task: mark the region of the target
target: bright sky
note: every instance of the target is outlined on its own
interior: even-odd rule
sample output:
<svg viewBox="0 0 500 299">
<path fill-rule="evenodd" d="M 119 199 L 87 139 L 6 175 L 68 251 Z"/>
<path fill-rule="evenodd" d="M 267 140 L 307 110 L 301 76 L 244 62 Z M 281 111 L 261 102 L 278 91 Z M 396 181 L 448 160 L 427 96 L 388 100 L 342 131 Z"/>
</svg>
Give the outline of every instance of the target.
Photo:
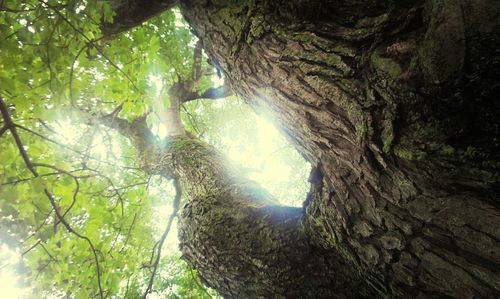
<svg viewBox="0 0 500 299">
<path fill-rule="evenodd" d="M 0 286 L 1 298 L 10 299 L 23 299 L 30 298 L 31 294 L 31 289 L 23 286 L 22 283 L 22 277 L 16 273 L 16 267 L 20 264 L 21 256 L 19 252 L 11 249 L 5 244 L 0 244 Z"/>
</svg>

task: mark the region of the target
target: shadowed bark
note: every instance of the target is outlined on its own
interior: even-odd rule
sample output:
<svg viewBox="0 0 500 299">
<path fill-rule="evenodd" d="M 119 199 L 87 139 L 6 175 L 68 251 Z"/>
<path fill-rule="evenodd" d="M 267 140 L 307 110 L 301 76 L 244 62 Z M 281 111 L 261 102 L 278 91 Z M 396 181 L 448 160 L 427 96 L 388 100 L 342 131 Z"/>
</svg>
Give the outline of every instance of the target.
<svg viewBox="0 0 500 299">
<path fill-rule="evenodd" d="M 500 4 L 496 1 L 423 1 L 386 4 L 378 1 L 194 1 L 181 1 L 181 9 L 211 58 L 225 74 L 236 92 L 252 105 L 273 115 L 300 151 L 316 166 L 312 176 L 313 185 L 301 218 L 293 213 L 281 221 L 265 220 L 266 226 L 278 234 L 258 230 L 273 205 L 258 203 L 255 211 L 247 206 L 250 202 L 226 195 L 231 190 L 219 190 L 216 196 L 192 182 L 218 178 L 192 175 L 180 165 L 175 170 L 186 175 L 183 185 L 191 200 L 184 210 L 181 228 L 182 251 L 209 284 L 228 297 L 289 297 L 328 298 L 334 294 L 357 297 L 358 278 L 364 281 L 358 291 L 367 296 L 414 298 L 495 298 L 500 296 L 500 219 L 498 193 L 500 143 L 499 102 L 495 97 L 499 92 Z M 283 275 L 276 280 L 267 280 L 274 271 L 288 272 L 291 263 L 308 262 L 311 250 L 333 263 L 340 265 L 325 274 L 297 279 L 292 293 Z M 289 225 L 293 227 L 297 249 L 306 255 L 279 254 L 289 249 Z M 280 237 L 269 254 L 261 251 L 264 236 Z M 323 288 L 325 292 L 307 293 L 318 281 Z M 203 169 L 204 160 L 188 159 Z M 267 259 L 264 268 L 252 260 Z M 341 281 L 346 272 L 348 280 Z"/>
<path fill-rule="evenodd" d="M 140 25 L 145 21 L 152 17 L 159 15 L 162 12 L 177 5 L 178 0 L 130 0 L 126 1 L 114 0 L 111 2 L 115 12 L 115 17 L 114 15 L 115 22 L 111 23 L 104 23 L 102 28 L 108 38 L 120 33 L 121 33 Z"/>
</svg>

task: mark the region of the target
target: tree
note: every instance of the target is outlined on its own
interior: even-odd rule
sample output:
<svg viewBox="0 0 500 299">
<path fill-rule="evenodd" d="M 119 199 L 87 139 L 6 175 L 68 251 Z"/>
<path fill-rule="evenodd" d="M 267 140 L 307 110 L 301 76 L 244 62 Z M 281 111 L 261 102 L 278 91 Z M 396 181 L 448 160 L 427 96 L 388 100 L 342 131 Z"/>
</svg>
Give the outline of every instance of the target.
<svg viewBox="0 0 500 299">
<path fill-rule="evenodd" d="M 276 115 L 299 149 L 315 165 L 313 185 L 301 223 L 313 245 L 328 251 L 343 261 L 351 273 L 360 273 L 365 284 L 383 296 L 410 297 L 497 297 L 499 291 L 498 218 L 498 173 L 499 133 L 498 102 L 493 99 L 498 92 L 499 4 L 492 1 L 424 1 L 398 3 L 375 1 L 348 2 L 344 1 L 180 1 L 182 12 L 202 42 L 207 53 L 230 80 L 233 87 L 248 103 L 265 107 Z M 186 237 L 185 252 L 209 283 L 227 296 L 235 296 L 252 288 L 244 287 L 236 265 L 215 263 L 203 258 L 207 240 Z M 221 243 L 212 243 L 214 252 L 231 252 L 230 246 L 221 248 Z M 270 261 L 252 272 L 257 275 L 276 263 Z M 121 23 L 119 13 L 115 23 Z M 306 286 L 312 279 L 300 284 Z"/>
<path fill-rule="evenodd" d="M 316 166 L 311 174 L 312 188 L 302 211 L 277 205 L 248 182 L 236 180 L 236 171 L 227 166 L 212 148 L 177 130 L 161 150 L 163 175 L 178 178 L 189 200 L 180 217 L 181 249 L 185 257 L 195 266 L 206 283 L 228 297 L 430 297 L 495 297 L 499 295 L 498 200 L 498 103 L 492 100 L 499 88 L 495 80 L 498 71 L 498 4 L 492 1 L 464 2 L 455 7 L 451 1 L 434 1 L 411 3 L 289 1 L 261 2 L 181 1 L 181 9 L 212 60 L 229 80 L 234 90 L 250 104 L 263 107 L 275 114 L 298 148 Z M 118 7 L 113 26 L 104 27 L 111 35 L 126 29 L 170 5 L 168 1 L 149 6 L 130 2 Z M 113 117 L 124 129 L 145 127 L 141 112 L 124 123 Z M 135 14 L 134 10 L 152 8 L 148 14 Z M 129 20 L 136 15 L 142 16 L 137 22 Z M 13 129 L 7 122 L 2 132 Z"/>
</svg>

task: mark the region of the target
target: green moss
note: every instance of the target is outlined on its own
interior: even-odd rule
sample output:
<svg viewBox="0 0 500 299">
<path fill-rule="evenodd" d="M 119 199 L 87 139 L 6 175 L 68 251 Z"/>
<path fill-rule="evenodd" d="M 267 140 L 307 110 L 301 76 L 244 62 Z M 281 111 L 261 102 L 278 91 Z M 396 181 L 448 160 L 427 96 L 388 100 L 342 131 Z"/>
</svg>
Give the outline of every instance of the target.
<svg viewBox="0 0 500 299">
<path fill-rule="evenodd" d="M 379 71 L 383 73 L 392 78 L 396 78 L 400 76 L 402 72 L 401 66 L 395 61 L 389 58 L 388 58 L 381 56 L 380 49 L 377 49 L 371 56 L 371 61 L 374 67 Z"/>
<path fill-rule="evenodd" d="M 399 157 L 408 160 L 422 160 L 426 157 L 426 153 L 420 150 L 409 150 L 401 148 L 395 148 L 394 153 Z"/>
<path fill-rule="evenodd" d="M 385 13 L 375 17 L 366 17 L 359 20 L 356 25 L 357 28 L 372 27 L 377 27 L 382 25 L 388 21 L 390 16 L 390 14 L 389 13 Z"/>
<path fill-rule="evenodd" d="M 227 5 L 219 10 L 217 12 L 217 17 L 212 18 L 216 24 L 218 28 L 225 28 L 230 27 L 232 31 L 236 32 L 236 35 L 230 34 L 238 38 L 240 32 L 244 29 L 247 18 L 240 17 L 247 14 L 251 6 L 253 1 L 239 1 L 233 5 Z"/>
<path fill-rule="evenodd" d="M 384 110 L 384 119 L 383 126 L 381 134 L 381 137 L 383 145 L 383 151 L 387 153 L 389 153 L 390 152 L 393 145 L 394 137 L 394 131 L 393 124 L 395 116 L 396 105 L 393 103 L 387 103 L 387 107 Z"/>
<path fill-rule="evenodd" d="M 388 130 L 383 130 L 381 136 L 383 144 L 383 150 L 385 153 L 389 153 L 392 147 L 392 142 L 393 144 L 394 137 L 392 133 L 387 133 L 390 131 Z M 391 123 L 391 127 L 392 129 L 392 125 Z"/>
<path fill-rule="evenodd" d="M 313 39 L 313 35 L 312 37 L 311 33 L 303 32 L 294 32 L 291 34 L 289 34 L 283 31 L 281 31 L 279 27 L 275 28 L 274 27 L 274 31 L 279 34 L 277 35 L 282 35 L 287 38 L 291 40 L 296 41 L 302 43 L 307 42 L 311 42 Z"/>
<path fill-rule="evenodd" d="M 450 146 L 445 144 L 446 145 L 443 145 L 441 149 L 442 153 L 446 155 L 450 155 L 454 153 L 455 151 L 455 149 L 454 148 Z"/>
<path fill-rule="evenodd" d="M 263 36 L 265 32 L 266 32 L 270 29 L 270 25 L 265 21 L 263 16 L 262 15 L 258 15 L 254 17 L 253 17 L 251 21 L 251 24 L 249 33 L 246 40 L 247 44 L 250 44 L 255 40 Z"/>
<path fill-rule="evenodd" d="M 195 144 L 198 145 L 203 145 L 203 142 L 197 139 L 188 137 L 174 137 L 170 139 L 166 142 L 169 142 L 171 147 L 176 150 L 182 150 L 184 147 Z"/>
</svg>

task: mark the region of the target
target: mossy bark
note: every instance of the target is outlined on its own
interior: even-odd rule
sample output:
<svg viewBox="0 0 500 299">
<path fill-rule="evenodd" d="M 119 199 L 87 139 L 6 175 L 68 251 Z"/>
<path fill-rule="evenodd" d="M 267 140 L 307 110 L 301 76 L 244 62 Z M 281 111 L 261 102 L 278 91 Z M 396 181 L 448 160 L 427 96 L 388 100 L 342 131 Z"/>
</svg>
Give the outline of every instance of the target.
<svg viewBox="0 0 500 299">
<path fill-rule="evenodd" d="M 181 246 L 186 258 L 193 263 L 207 283 L 227 297 L 240 298 L 269 297 L 307 298 L 354 297 L 360 296 L 414 298 L 500 298 L 500 212 L 498 178 L 500 147 L 499 87 L 500 3 L 492 0 L 381 1 L 230 1 L 180 0 L 182 11 L 211 58 L 230 80 L 234 89 L 251 105 L 274 116 L 299 150 L 315 167 L 311 176 L 312 188 L 302 211 L 276 206 L 238 185 L 213 155 L 191 142 L 181 145 L 193 149 L 180 151 L 174 164 L 190 200 L 181 217 Z"/>
<path fill-rule="evenodd" d="M 302 209 L 282 206 L 272 201 L 272 197 L 254 183 L 244 179 L 211 147 L 198 140 L 182 137 L 173 139 L 170 154 L 174 171 L 178 176 L 188 201 L 183 207 L 179 225 L 180 248 L 184 258 L 196 268 L 207 285 L 216 289 L 227 298 L 349 298 L 372 297 L 372 290 L 364 288 L 360 276 L 342 259 L 328 251 L 312 245 L 307 234 L 301 226 L 304 214 Z"/>
<path fill-rule="evenodd" d="M 495 98 L 499 91 L 498 75 L 499 71 L 500 26 L 499 3 L 494 1 L 424 1 L 380 4 L 376 1 L 353 2 L 344 9 L 341 2 L 293 1 L 286 3 L 270 1 L 191 1 L 181 1 L 182 12 L 203 43 L 208 54 L 231 81 L 234 88 L 251 105 L 274 116 L 299 149 L 316 167 L 317 181 L 305 206 L 304 228 L 314 244 L 335 254 L 352 265 L 352 271 L 362 273 L 367 285 L 385 295 L 405 298 L 418 297 L 494 298 L 500 295 L 500 229 L 498 196 L 499 136 L 499 103 Z M 363 5 L 375 8 L 366 11 Z"/>
</svg>

